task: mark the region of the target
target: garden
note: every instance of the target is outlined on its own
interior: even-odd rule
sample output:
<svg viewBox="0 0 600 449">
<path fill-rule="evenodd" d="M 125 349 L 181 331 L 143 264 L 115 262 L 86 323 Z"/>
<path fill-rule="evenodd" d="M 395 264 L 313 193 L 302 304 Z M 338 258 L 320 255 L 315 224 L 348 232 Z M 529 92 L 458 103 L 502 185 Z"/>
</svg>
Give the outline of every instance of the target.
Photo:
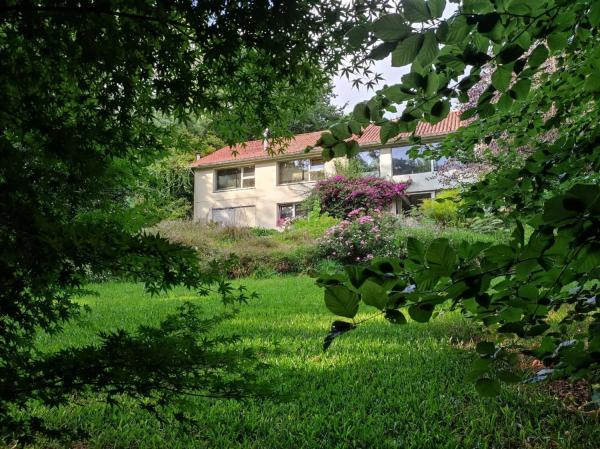
<svg viewBox="0 0 600 449">
<path fill-rule="evenodd" d="M 0 444 L 1 448 L 384 448 L 595 449 L 600 438 L 600 0 L 439 0 L 361 1 L 319 0 L 230 2 L 80 1 L 8 1 L 0 3 Z M 190 162 L 224 145 L 262 139 L 265 156 L 280 153 L 293 133 L 321 131 L 316 144 L 324 161 L 343 160 L 336 175 L 319 181 L 301 207 L 303 213 L 275 230 L 194 223 L 189 219 L 194 189 Z M 448 188 L 408 210 L 396 204 L 406 196 L 407 185 L 357 172 L 353 163 L 361 149 L 355 137 L 378 125 L 380 145 L 396 145 L 398 136 L 409 141 L 408 158 L 432 161 L 431 167 Z M 462 126 L 435 145 L 419 137 L 418 128 L 438 129 L 453 108 Z M 334 84 L 343 82 L 360 92 L 348 105 L 334 105 Z"/>
</svg>

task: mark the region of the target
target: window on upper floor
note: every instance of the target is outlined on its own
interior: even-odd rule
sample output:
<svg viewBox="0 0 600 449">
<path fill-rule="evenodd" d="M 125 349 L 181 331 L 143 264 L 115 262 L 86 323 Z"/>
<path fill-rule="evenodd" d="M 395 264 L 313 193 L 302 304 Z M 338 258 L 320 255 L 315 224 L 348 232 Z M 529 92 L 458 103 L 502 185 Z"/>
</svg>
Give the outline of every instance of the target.
<svg viewBox="0 0 600 449">
<path fill-rule="evenodd" d="M 376 149 L 371 150 L 362 151 L 357 154 L 356 159 L 362 172 L 366 176 L 380 176 L 380 150 Z"/>
<path fill-rule="evenodd" d="M 401 147 L 392 148 L 392 175 L 403 175 L 420 173 L 433 172 L 433 165 L 431 160 L 422 158 L 411 159 L 408 154 L 409 151 L 412 146 L 405 146 Z"/>
<path fill-rule="evenodd" d="M 279 178 L 279 184 L 283 184 L 310 181 L 316 181 L 324 178 L 325 174 L 325 170 L 324 161 L 319 159 L 314 159 L 310 160 L 298 160 L 281 162 L 278 164 Z"/>
<path fill-rule="evenodd" d="M 226 190 L 244 188 L 251 188 L 255 187 L 255 166 L 246 166 L 244 167 L 221 169 L 216 171 L 216 190 Z"/>
</svg>

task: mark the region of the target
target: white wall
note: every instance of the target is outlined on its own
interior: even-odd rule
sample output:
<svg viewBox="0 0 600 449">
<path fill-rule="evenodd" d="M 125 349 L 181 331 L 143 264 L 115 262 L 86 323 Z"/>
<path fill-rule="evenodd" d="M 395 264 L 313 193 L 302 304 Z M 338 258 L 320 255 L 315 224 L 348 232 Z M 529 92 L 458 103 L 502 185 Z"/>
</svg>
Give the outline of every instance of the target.
<svg viewBox="0 0 600 449">
<path fill-rule="evenodd" d="M 255 163 L 255 187 L 235 189 L 223 191 L 215 191 L 215 168 L 194 169 L 194 220 L 205 221 L 210 221 L 212 217 L 212 208 L 222 208 L 246 206 L 255 206 L 256 226 L 268 228 L 276 228 L 279 204 L 300 202 L 305 198 L 315 184 L 314 182 L 305 182 L 281 185 L 277 185 L 277 165 L 279 161 L 272 160 Z M 330 174 L 334 173 L 334 165 L 332 161 L 325 163 L 325 173 Z"/>
<path fill-rule="evenodd" d="M 212 209 L 247 206 L 255 206 L 255 220 L 256 226 L 268 228 L 276 228 L 279 204 L 299 202 L 303 200 L 314 185 L 314 181 L 291 184 L 277 185 L 277 178 L 278 174 L 277 167 L 279 160 L 270 160 L 255 163 L 255 188 L 244 188 L 222 191 L 216 191 L 215 174 L 217 168 L 194 169 L 194 220 L 210 221 L 212 217 Z M 381 148 L 380 153 L 380 176 L 399 182 L 412 181 L 406 193 L 434 192 L 445 187 L 437 180 L 435 172 L 392 176 L 392 148 Z M 325 163 L 325 171 L 327 175 L 335 174 L 335 161 Z M 390 210 L 394 210 L 396 206 L 392 205 Z M 246 161 L 245 165 L 252 164 Z M 341 158 L 342 163 L 346 160 Z"/>
</svg>

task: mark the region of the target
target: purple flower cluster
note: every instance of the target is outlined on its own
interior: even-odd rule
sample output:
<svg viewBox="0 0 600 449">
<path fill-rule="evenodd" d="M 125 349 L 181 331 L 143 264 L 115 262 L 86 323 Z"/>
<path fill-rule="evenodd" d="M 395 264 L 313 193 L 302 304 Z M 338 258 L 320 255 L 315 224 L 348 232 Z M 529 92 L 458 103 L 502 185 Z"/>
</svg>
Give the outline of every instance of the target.
<svg viewBox="0 0 600 449">
<path fill-rule="evenodd" d="M 405 183 L 397 183 L 377 177 L 369 177 L 349 178 L 339 175 L 319 181 L 315 186 L 313 193 L 319 200 L 323 211 L 327 211 L 330 215 L 340 218 L 348 217 L 350 213 L 361 208 L 368 212 L 378 210 L 383 210 L 391 204 L 395 199 L 404 194 L 409 184 Z"/>
<path fill-rule="evenodd" d="M 319 239 L 318 245 L 321 255 L 327 258 L 337 260 L 343 263 L 364 263 L 378 256 L 391 256 L 396 255 L 398 251 L 393 237 L 395 228 L 393 217 L 382 213 L 378 210 L 371 213 L 361 207 L 348 212 L 348 218 L 328 229 L 323 237 Z"/>
</svg>

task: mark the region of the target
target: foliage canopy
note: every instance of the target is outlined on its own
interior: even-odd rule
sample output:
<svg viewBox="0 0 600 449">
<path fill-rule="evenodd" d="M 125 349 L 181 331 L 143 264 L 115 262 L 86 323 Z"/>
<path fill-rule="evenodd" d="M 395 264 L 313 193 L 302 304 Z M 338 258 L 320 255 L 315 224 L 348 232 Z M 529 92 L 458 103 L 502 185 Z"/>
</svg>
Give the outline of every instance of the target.
<svg viewBox="0 0 600 449">
<path fill-rule="evenodd" d="M 508 149 L 510 155 L 522 154 L 519 164 L 501 164 L 463 195 L 466 209 L 475 214 L 485 209 L 500 211 L 518 222 L 508 245 L 466 244 L 454 251 L 444 239 L 435 240 L 426 250 L 417 240 L 411 240 L 407 260 L 375 260 L 368 268 L 348 267 L 345 273 L 320 278 L 328 306 L 335 297 L 333 313 L 352 319 L 360 302 L 379 308 L 391 322 L 404 323 L 402 308 L 417 322 L 428 322 L 442 302 L 448 303 L 504 336 L 520 336 L 526 343 L 511 343 L 525 354 L 535 354 L 549 366 L 539 377 L 551 375 L 600 381 L 600 315 L 598 297 L 600 282 L 600 187 L 597 180 L 600 161 L 598 109 L 600 49 L 599 43 L 600 1 L 574 0 L 464 0 L 444 19 L 445 0 L 403 0 L 397 7 L 368 4 L 347 36 L 349 44 L 370 55 L 366 63 L 357 56 L 346 73 L 367 73 L 369 62 L 391 56 L 392 66 L 411 66 L 399 83 L 382 88 L 372 100 L 357 104 L 345 132 L 354 132 L 372 122 L 380 124 L 382 142 L 399 132 L 414 131 L 418 119 L 437 123 L 449 113 L 451 100 L 469 104 L 462 119 L 476 119 L 439 150 L 431 149 L 429 154 L 450 156 L 452 145 L 459 144 L 459 156 L 467 160 L 478 147 L 495 144 Z M 482 359 L 474 365 L 473 376 L 479 393 L 490 396 L 498 392 L 499 381 L 516 381 L 514 366 L 517 354 L 508 345 L 486 342 L 477 347 Z M 325 159 L 342 152 L 353 156 L 355 145 L 340 138 L 340 124 L 321 137 Z M 486 71 L 492 76 L 476 98 L 469 97 L 470 89 L 485 78 Z M 352 329 L 354 324 L 334 322 L 331 336 Z M 569 323 L 582 322 L 584 330 L 569 338 Z M 558 325 L 552 326 L 552 312 L 562 311 L 566 316 Z M 385 119 L 384 113 L 402 111 L 398 119 Z M 526 238 L 523 223 L 533 226 L 533 234 Z M 533 337 L 542 342 L 538 348 L 531 344 Z"/>
</svg>

